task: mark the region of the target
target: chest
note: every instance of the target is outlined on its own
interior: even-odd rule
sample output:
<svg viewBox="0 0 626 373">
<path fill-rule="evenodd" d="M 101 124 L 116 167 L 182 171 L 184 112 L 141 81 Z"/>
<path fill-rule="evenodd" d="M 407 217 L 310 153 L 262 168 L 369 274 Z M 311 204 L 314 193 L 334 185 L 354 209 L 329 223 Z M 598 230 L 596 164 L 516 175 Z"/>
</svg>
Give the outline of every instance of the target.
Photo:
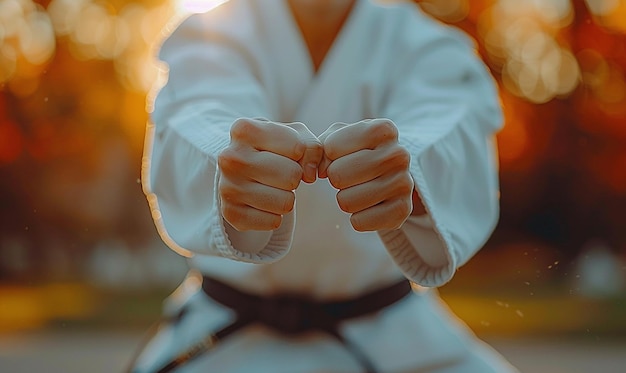
<svg viewBox="0 0 626 373">
<path fill-rule="evenodd" d="M 387 75 L 394 66 L 389 66 L 394 60 L 390 52 L 388 43 L 370 43 L 377 31 L 371 28 L 371 23 L 380 23 L 378 19 L 359 3 L 348 17 L 335 25 L 335 30 L 316 31 L 297 24 L 296 17 L 285 8 L 276 8 L 275 17 L 262 18 L 266 23 L 257 37 L 262 64 L 260 80 L 266 92 L 272 119 L 282 122 L 302 121 L 316 134 L 320 134 L 334 122 L 352 123 L 367 118 L 380 117 L 388 88 Z"/>
<path fill-rule="evenodd" d="M 328 53 L 338 37 L 351 14 L 356 0 L 322 1 L 311 2 L 309 3 L 295 0 L 288 0 L 289 10 L 307 50 L 314 72 L 318 72 Z"/>
</svg>

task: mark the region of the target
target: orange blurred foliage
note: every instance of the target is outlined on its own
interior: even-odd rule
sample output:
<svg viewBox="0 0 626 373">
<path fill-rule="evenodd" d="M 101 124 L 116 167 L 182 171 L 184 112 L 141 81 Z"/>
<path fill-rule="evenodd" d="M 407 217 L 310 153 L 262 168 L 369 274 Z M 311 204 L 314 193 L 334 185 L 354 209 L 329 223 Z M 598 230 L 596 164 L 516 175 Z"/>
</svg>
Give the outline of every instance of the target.
<svg viewBox="0 0 626 373">
<path fill-rule="evenodd" d="M 6 32 L 0 43 L 0 239 L 13 235 L 25 236 L 43 246 L 50 231 L 63 231 L 76 246 L 87 247 L 104 236 L 145 237 L 154 234 L 146 202 L 137 183 L 146 121 L 145 98 L 157 75 L 152 47 L 158 40 L 161 29 L 176 11 L 176 0 L 86 0 L 79 2 L 71 0 L 4 0 L 3 6 L 22 7 L 15 17 L 23 17 L 25 27 Z M 497 234 L 514 231 L 543 238 L 566 251 L 575 252 L 589 236 L 602 235 L 615 246 L 626 251 L 625 217 L 626 201 L 626 58 L 625 1 L 612 13 L 600 16 L 591 13 L 586 1 L 532 2 L 493 0 L 416 0 L 425 10 L 476 38 L 478 51 L 500 85 L 506 123 L 498 137 L 502 192 L 502 218 Z M 27 44 L 33 31 L 52 28 L 54 35 L 49 45 Z M 111 32 L 103 36 L 98 27 Z M 96 23 L 79 22 L 82 17 Z"/>
</svg>

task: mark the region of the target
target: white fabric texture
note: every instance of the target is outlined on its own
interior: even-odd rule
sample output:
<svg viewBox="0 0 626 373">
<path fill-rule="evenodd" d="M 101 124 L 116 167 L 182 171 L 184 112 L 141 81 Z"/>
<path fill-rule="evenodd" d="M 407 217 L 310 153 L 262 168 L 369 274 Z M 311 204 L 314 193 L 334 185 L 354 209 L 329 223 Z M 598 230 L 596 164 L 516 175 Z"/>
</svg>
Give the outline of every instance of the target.
<svg viewBox="0 0 626 373">
<path fill-rule="evenodd" d="M 363 350 L 381 373 L 519 373 L 495 351 L 476 338 L 454 319 L 453 315 L 437 296 L 436 291 L 417 291 L 390 307 L 381 314 L 361 318 L 343 323 L 340 329 L 344 336 Z M 333 338 L 321 333 L 310 333 L 300 337 L 284 338 L 261 326 L 253 325 L 235 334 L 219 344 L 216 348 L 176 370 L 177 373 L 211 372 L 215 370 L 231 373 L 311 373 L 315 372 L 352 373 L 362 372 L 362 368 L 350 353 Z M 153 372 L 214 331 L 230 323 L 234 318 L 232 312 L 210 299 L 196 287 L 184 284 L 166 302 L 166 315 L 175 315 L 182 307 L 186 307 L 188 313 L 176 327 L 164 326 L 152 339 L 136 363 L 134 373 L 148 373 Z M 397 320 L 413 320 L 403 324 Z"/>
<path fill-rule="evenodd" d="M 168 81 L 157 94 L 147 138 L 143 182 L 156 226 L 167 245 L 188 258 L 191 267 L 244 290 L 260 293 L 296 292 L 318 298 L 350 297 L 405 277 L 423 287 L 439 287 L 451 279 L 457 268 L 469 260 L 486 241 L 498 219 L 498 184 L 493 135 L 502 124 L 501 109 L 493 81 L 465 35 L 429 19 L 413 4 L 382 5 L 370 0 L 358 0 L 321 67 L 316 73 L 297 26 L 284 0 L 232 0 L 205 14 L 193 15 L 176 28 L 161 47 L 159 57 L 168 67 Z M 411 173 L 429 215 L 410 218 L 398 231 L 356 232 L 334 198 L 337 191 L 324 179 L 298 187 L 294 212 L 286 215 L 280 228 L 272 232 L 241 233 L 229 228 L 221 217 L 216 188 L 220 175 L 215 159 L 228 144 L 230 127 L 238 118 L 267 118 L 276 122 L 303 122 L 317 136 L 335 122 L 354 123 L 367 118 L 390 118 L 399 129 L 401 143 L 411 152 Z M 439 359 L 463 359 L 475 338 L 437 303 L 435 292 L 406 300 L 376 318 L 346 326 L 346 334 L 359 342 L 387 372 L 432 364 Z M 335 342 L 325 337 L 307 347 L 310 355 L 262 330 L 243 332 L 213 355 L 202 359 L 233 363 L 231 371 L 283 371 L 279 366 L 291 352 L 306 362 L 306 356 L 335 356 L 341 363 L 332 371 L 358 372 Z M 199 328 L 182 325 L 177 341 L 214 327 L 221 312 L 203 312 L 196 322 Z M 284 370 L 291 373 L 327 370 L 323 359 L 314 358 L 301 369 Z M 267 370 L 259 370 L 257 357 L 267 361 Z M 387 332 L 394 338 L 378 338 Z M 157 348 L 152 354 L 164 354 Z M 257 338 L 264 343 L 250 343 Z"/>
</svg>

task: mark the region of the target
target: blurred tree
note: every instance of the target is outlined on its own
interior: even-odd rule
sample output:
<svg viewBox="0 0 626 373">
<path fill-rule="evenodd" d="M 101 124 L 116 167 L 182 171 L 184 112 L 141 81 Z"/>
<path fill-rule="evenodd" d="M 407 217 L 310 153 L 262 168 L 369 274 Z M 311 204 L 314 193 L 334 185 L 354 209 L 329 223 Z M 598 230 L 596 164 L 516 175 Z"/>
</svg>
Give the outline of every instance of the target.
<svg viewBox="0 0 626 373">
<path fill-rule="evenodd" d="M 603 14 L 597 15 L 590 12 L 590 5 L 601 3 L 580 0 L 551 2 L 519 2 L 503 0 L 487 0 L 478 2 L 425 0 L 418 2 L 435 16 L 462 29 L 477 39 L 479 51 L 500 83 L 506 115 L 506 126 L 499 136 L 501 172 L 501 221 L 491 241 L 494 246 L 513 240 L 539 240 L 557 247 L 566 259 L 573 259 L 588 241 L 600 237 L 612 247 L 626 254 L 626 209 L 626 27 L 626 22 L 615 22 L 615 17 L 626 21 L 626 1 L 613 2 L 613 9 L 603 9 Z M 566 94 L 546 94 L 544 85 L 556 78 L 566 82 L 579 69 L 580 75 Z M 560 68 L 547 75 L 551 67 L 544 64 L 552 57 L 547 51 L 551 43 L 567 52 L 559 58 Z M 531 60 L 540 75 L 535 77 L 526 70 L 518 71 L 519 76 L 509 76 L 513 64 L 519 64 L 536 55 L 542 58 Z M 570 54 L 576 57 L 576 67 L 570 68 L 562 62 Z M 515 41 L 514 46 L 507 46 L 507 37 Z M 519 79 L 516 84 L 506 83 L 510 79 Z M 494 37 L 492 29 L 500 32 Z M 527 84 L 536 84 L 525 90 Z"/>
<path fill-rule="evenodd" d="M 139 176 L 146 114 L 145 101 L 151 85 L 159 79 L 151 48 L 161 35 L 160 30 L 183 4 L 183 0 L 40 0 L 4 0 L 0 2 L 0 276 L 7 273 L 6 259 L 28 263 L 29 273 L 43 273 L 57 261 L 54 252 L 64 251 L 78 267 L 93 246 L 103 239 L 121 239 L 138 248 L 156 236 L 138 180 Z M 499 136 L 502 194 L 501 222 L 488 246 L 523 240 L 534 240 L 553 245 L 566 257 L 574 257 L 589 239 L 598 237 L 622 252 L 626 252 L 626 107 L 626 0 L 614 0 L 612 8 L 598 6 L 604 1 L 565 0 L 550 2 L 503 0 L 415 0 L 429 13 L 475 37 L 478 50 L 500 85 L 507 123 Z"/>
</svg>

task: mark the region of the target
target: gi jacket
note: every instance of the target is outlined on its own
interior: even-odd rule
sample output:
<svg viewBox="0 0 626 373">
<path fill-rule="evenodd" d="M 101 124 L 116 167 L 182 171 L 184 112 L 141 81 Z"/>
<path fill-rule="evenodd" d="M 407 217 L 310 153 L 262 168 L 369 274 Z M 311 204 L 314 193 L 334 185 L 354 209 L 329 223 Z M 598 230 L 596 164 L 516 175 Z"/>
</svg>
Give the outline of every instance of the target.
<svg viewBox="0 0 626 373">
<path fill-rule="evenodd" d="M 205 14 L 193 15 L 180 24 L 163 43 L 159 56 L 167 69 L 168 81 L 157 93 L 146 143 L 143 183 L 159 233 L 171 248 L 190 258 L 190 266 L 238 287 L 256 293 L 297 292 L 319 298 L 347 297 L 405 277 L 424 288 L 441 286 L 450 280 L 457 268 L 470 259 L 489 237 L 498 219 L 498 184 L 494 134 L 502 125 L 502 114 L 494 82 L 466 36 L 423 15 L 414 3 L 384 5 L 368 0 L 358 0 L 318 72 L 314 71 L 305 43 L 284 0 L 232 0 Z M 410 218 L 398 231 L 358 232 L 351 227 L 348 215 L 340 210 L 335 199 L 336 190 L 324 179 L 298 186 L 294 211 L 284 216 L 282 225 L 273 232 L 236 232 L 222 220 L 216 186 L 220 176 L 216 158 L 229 143 L 229 128 L 238 118 L 265 118 L 277 122 L 302 121 L 317 136 L 335 122 L 353 123 L 370 118 L 387 118 L 399 128 L 399 141 L 411 154 L 410 171 L 428 214 Z M 404 305 L 366 323 L 345 326 L 347 335 L 363 341 L 365 351 L 390 371 L 465 354 L 467 337 L 432 293 L 403 301 Z M 245 344 L 245 357 L 278 355 L 283 362 L 285 343 L 275 338 L 274 343 Z M 203 333 L 227 321 L 227 311 L 197 317 L 206 324 L 194 333 Z M 322 338 L 313 344 L 322 350 L 332 349 L 333 342 Z M 241 362 L 261 370 L 252 357 Z M 324 370 L 323 360 L 311 365 Z"/>
</svg>

